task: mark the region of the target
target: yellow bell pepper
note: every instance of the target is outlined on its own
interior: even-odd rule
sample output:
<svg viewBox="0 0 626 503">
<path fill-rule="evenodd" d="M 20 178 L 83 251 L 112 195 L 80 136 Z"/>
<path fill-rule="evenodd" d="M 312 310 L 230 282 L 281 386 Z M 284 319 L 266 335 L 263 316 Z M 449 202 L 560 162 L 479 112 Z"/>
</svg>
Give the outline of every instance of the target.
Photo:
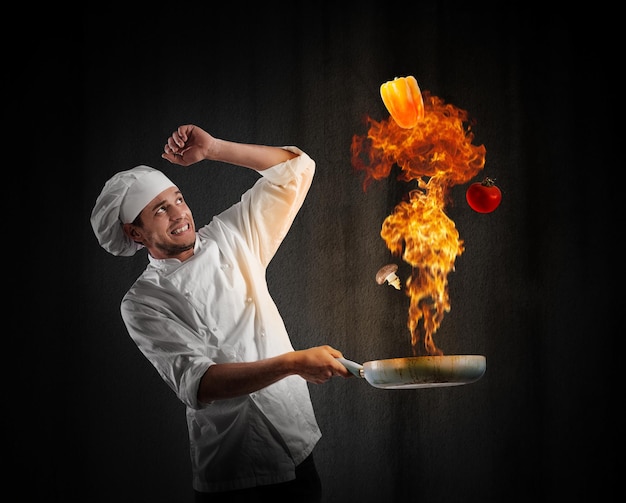
<svg viewBox="0 0 626 503">
<path fill-rule="evenodd" d="M 424 105 L 422 95 L 416 80 L 412 75 L 405 77 L 396 77 L 394 80 L 383 83 L 380 88 L 380 93 L 384 104 L 392 117 L 399 126 L 406 129 L 413 128 L 424 116 Z"/>
</svg>

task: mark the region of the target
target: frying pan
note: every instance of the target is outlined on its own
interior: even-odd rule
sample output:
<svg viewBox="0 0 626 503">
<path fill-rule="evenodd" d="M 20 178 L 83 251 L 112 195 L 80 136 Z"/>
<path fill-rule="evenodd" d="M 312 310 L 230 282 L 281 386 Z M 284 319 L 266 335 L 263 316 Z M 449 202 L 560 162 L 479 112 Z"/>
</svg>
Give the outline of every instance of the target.
<svg viewBox="0 0 626 503">
<path fill-rule="evenodd" d="M 365 378 L 369 384 L 377 388 L 392 389 L 427 388 L 461 385 L 474 382 L 481 378 L 486 369 L 486 358 L 481 355 L 445 355 L 441 356 L 426 356 L 397 358 L 369 361 L 362 364 L 343 358 L 336 359 L 357 377 Z"/>
</svg>

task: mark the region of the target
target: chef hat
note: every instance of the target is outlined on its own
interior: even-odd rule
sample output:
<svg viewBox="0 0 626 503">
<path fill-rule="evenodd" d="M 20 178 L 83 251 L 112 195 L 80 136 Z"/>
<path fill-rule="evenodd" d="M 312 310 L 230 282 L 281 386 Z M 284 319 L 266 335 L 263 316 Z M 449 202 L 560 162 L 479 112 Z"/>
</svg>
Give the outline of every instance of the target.
<svg viewBox="0 0 626 503">
<path fill-rule="evenodd" d="M 175 185 L 161 172 L 148 166 L 141 165 L 126 171 L 119 172 L 107 181 L 91 213 L 91 224 L 100 245 L 111 254 L 118 256 L 130 256 L 143 247 L 129 238 L 123 231 L 122 224 L 133 222 L 147 204 L 164 190 Z"/>
</svg>

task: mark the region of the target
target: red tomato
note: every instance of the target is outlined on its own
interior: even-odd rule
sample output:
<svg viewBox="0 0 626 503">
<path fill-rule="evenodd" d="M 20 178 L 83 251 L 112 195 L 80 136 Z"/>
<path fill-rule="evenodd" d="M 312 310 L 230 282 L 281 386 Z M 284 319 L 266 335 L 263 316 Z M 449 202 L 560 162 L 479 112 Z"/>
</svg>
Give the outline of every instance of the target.
<svg viewBox="0 0 626 503">
<path fill-rule="evenodd" d="M 501 190 L 495 185 L 493 180 L 489 178 L 485 178 L 482 182 L 477 182 L 470 185 L 466 192 L 466 199 L 470 207 L 477 212 L 482 213 L 489 213 L 495 210 L 500 204 L 502 197 Z"/>
</svg>

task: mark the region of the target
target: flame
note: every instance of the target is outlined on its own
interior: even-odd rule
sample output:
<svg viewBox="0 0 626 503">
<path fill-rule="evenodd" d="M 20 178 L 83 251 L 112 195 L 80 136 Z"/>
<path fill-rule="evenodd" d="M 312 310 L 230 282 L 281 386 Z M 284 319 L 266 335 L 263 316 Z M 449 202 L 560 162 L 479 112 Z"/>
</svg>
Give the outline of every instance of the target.
<svg viewBox="0 0 626 503">
<path fill-rule="evenodd" d="M 433 336 L 441 325 L 444 316 L 451 308 L 448 290 L 448 274 L 453 271 L 456 258 L 464 252 L 464 246 L 454 223 L 444 212 L 451 186 L 468 182 L 484 167 L 486 150 L 484 146 L 473 146 L 474 135 L 469 127 L 467 112 L 425 91 L 423 92 L 425 115 L 413 129 L 400 128 L 391 117 L 379 122 L 367 116 L 369 128 L 366 136 L 354 135 L 351 146 L 352 164 L 355 170 L 365 172 L 363 187 L 365 192 L 371 182 L 388 177 L 395 164 L 400 168 L 399 181 L 417 181 L 417 188 L 410 191 L 407 198 L 399 203 L 382 224 L 381 235 L 392 255 L 399 256 L 411 266 L 411 275 L 405 283 L 405 293 L 411 298 L 407 325 L 410 331 L 413 354 L 442 355 L 442 351 L 435 345 Z"/>
</svg>

